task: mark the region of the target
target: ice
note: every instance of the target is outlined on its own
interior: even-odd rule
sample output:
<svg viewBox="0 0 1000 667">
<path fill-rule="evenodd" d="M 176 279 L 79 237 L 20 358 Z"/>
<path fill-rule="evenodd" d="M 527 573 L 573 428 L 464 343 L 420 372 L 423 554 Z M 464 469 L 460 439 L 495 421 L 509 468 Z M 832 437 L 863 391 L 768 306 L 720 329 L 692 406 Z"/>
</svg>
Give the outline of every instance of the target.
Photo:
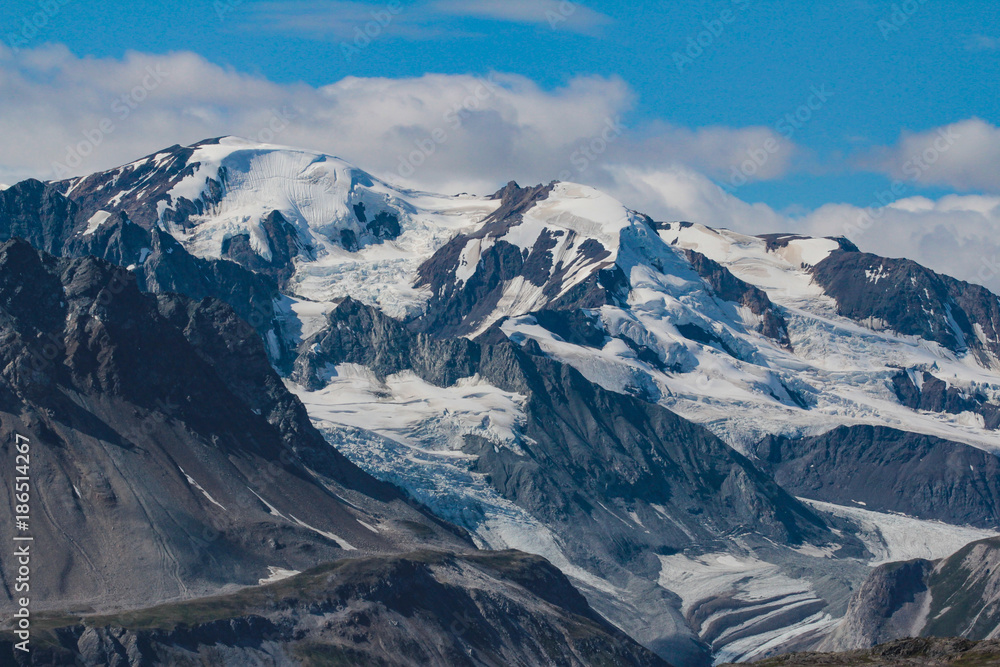
<svg viewBox="0 0 1000 667">
<path fill-rule="evenodd" d="M 891 378 L 902 369 L 929 369 L 934 376 L 961 387 L 984 387 L 987 394 L 1000 388 L 998 375 L 967 355 L 960 357 L 937 344 L 854 322 L 838 315 L 833 300 L 823 294 L 803 266 L 819 262 L 839 245 L 830 239 L 792 239 L 786 246 L 769 251 L 765 240 L 698 225 L 674 225 L 660 231 L 658 240 L 642 233 L 641 225 L 623 228 L 615 261 L 629 272 L 631 287 L 627 308 L 604 306 L 599 315 L 610 335 L 624 335 L 657 353 L 667 370 L 658 369 L 621 346 L 606 345 L 600 350 L 580 347 L 555 338 L 528 318 L 511 318 L 502 328 L 514 340 L 534 339 L 549 354 L 575 367 L 591 380 L 613 391 L 642 395 L 695 422 L 702 423 L 744 454 L 766 434 L 817 435 L 841 425 L 870 424 L 923 433 L 1000 453 L 1000 432 L 985 429 L 983 420 L 975 416 L 917 412 L 900 404 L 891 387 Z M 754 331 L 757 318 L 746 309 L 720 302 L 672 247 L 694 249 L 725 265 L 738 277 L 764 290 L 786 318 L 793 350 L 785 349 Z M 740 358 L 734 357 L 716 345 L 685 339 L 676 327 L 693 323 L 721 338 Z M 801 406 L 795 396 L 808 398 L 809 406 Z"/>
<path fill-rule="evenodd" d="M 700 621 L 700 627 L 704 629 L 716 624 L 724 629 L 712 641 L 715 663 L 746 660 L 761 653 L 766 647 L 783 642 L 809 631 L 832 626 L 836 621 L 829 614 L 813 610 L 825 606 L 807 578 L 792 578 L 777 565 L 760 560 L 752 555 L 717 552 L 694 556 L 683 555 L 660 556 L 661 566 L 659 585 L 679 595 L 682 601 L 682 611 L 686 616 L 696 607 L 716 599 L 727 601 Z M 779 616 L 786 619 L 775 626 L 770 620 Z"/>
<path fill-rule="evenodd" d="M 204 214 L 192 216 L 186 228 L 167 226 L 167 230 L 197 257 L 221 258 L 223 242 L 236 235 L 248 235 L 252 249 L 265 259 L 273 257 L 261 224 L 275 210 L 298 232 L 302 247 L 312 249 L 300 254 L 288 288 L 294 296 L 317 302 L 329 302 L 348 295 L 399 317 L 419 311 L 430 294 L 412 287 L 418 266 L 458 232 L 476 224 L 499 206 L 499 202 L 479 197 L 438 195 L 395 188 L 343 161 L 321 153 L 266 144 L 228 137 L 215 144 L 198 146 L 188 163 L 200 165 L 169 191 L 174 203 L 181 197 L 193 201 L 205 197 L 210 179 L 223 183 L 221 200 L 208 207 Z M 403 232 L 396 239 L 370 242 L 354 253 L 341 246 L 341 231 L 352 231 L 360 239 L 366 232 L 354 209 L 363 204 L 368 220 L 385 211 L 397 217 Z M 159 201 L 161 221 L 169 206 Z"/>
<path fill-rule="evenodd" d="M 971 542 L 997 536 L 998 532 L 965 526 L 957 526 L 936 521 L 923 520 L 896 513 L 884 513 L 858 508 L 837 505 L 804 498 L 798 499 L 821 511 L 847 518 L 856 523 L 861 530 L 859 534 L 869 551 L 876 556 L 868 563 L 873 567 L 887 562 L 904 561 L 919 558 L 934 560 L 949 556 Z"/>
<path fill-rule="evenodd" d="M 351 364 L 336 366 L 326 388 L 311 393 L 290 382 L 288 387 L 302 400 L 312 418 L 329 423 L 367 429 L 428 454 L 458 458 L 469 457 L 462 450 L 467 435 L 478 435 L 496 444 L 519 452 L 520 429 L 525 417 L 522 407 L 525 398 L 520 395 L 503 391 L 485 382 L 477 376 L 460 380 L 452 387 L 440 388 L 425 382 L 410 371 L 390 376 L 380 383 L 368 369 Z"/>
<path fill-rule="evenodd" d="M 300 574 L 300 571 L 281 568 L 274 566 L 269 566 L 268 569 L 269 574 L 268 577 L 259 579 L 258 585 L 263 585 L 277 582 L 291 577 Z"/>
</svg>

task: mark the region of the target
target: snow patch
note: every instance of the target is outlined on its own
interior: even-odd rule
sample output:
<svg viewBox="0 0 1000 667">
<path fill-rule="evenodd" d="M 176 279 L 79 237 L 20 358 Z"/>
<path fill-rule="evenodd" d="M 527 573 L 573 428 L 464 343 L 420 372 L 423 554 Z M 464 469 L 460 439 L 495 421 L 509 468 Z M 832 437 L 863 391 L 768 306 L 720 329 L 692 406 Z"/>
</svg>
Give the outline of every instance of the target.
<svg viewBox="0 0 1000 667">
<path fill-rule="evenodd" d="M 258 585 L 263 585 L 277 582 L 294 576 L 300 574 L 300 571 L 280 568 L 275 566 L 269 566 L 268 569 L 269 574 L 268 577 L 259 579 Z"/>
<path fill-rule="evenodd" d="M 90 217 L 86 228 L 81 234 L 85 236 L 91 235 L 97 231 L 112 215 L 109 211 L 99 210 Z"/>
<path fill-rule="evenodd" d="M 340 548 L 347 551 L 353 551 L 357 549 L 348 542 L 335 534 L 331 532 L 318 529 L 298 519 L 294 515 L 290 515 L 291 520 L 296 524 L 302 527 L 312 531 L 337 543 Z"/>
<path fill-rule="evenodd" d="M 203 496 L 211 502 L 225 511 L 228 511 L 222 504 L 217 501 L 196 481 L 181 468 L 177 467 L 185 477 L 190 485 L 191 485 L 201 492 Z"/>
</svg>

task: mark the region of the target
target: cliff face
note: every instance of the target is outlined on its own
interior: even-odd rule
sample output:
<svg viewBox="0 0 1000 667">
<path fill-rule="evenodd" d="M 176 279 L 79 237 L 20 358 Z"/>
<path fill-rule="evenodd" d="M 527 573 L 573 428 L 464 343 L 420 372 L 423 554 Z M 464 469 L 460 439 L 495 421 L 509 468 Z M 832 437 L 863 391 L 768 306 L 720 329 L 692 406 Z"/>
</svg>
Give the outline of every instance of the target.
<svg viewBox="0 0 1000 667">
<path fill-rule="evenodd" d="M 122 608 L 215 592 L 226 586 L 254 584 L 274 567 L 299 571 L 350 552 L 386 552 L 420 545 L 468 548 L 469 544 L 453 529 L 410 505 L 398 490 L 368 476 L 327 443 L 312 426 L 301 403 L 288 392 L 269 363 L 259 336 L 226 305 L 210 299 L 198 302 L 173 294 L 154 296 L 141 292 L 129 272 L 95 258 L 56 259 L 21 241 L 0 244 L 0 436 L 4 452 L 0 466 L 5 494 L 15 475 L 11 448 L 15 433 L 31 440 L 32 514 L 30 527 L 38 552 L 46 554 L 46 565 L 33 575 L 35 610 L 80 605 L 97 609 Z M 0 609 L 9 608 L 14 597 L 7 554 L 0 556 Z M 0 516 L 1 529 L 15 535 L 12 514 Z"/>
<path fill-rule="evenodd" d="M 932 600 L 926 579 L 933 569 L 933 563 L 925 560 L 916 560 L 900 563 L 892 563 L 876 568 L 853 597 L 846 615 L 832 635 L 818 647 L 827 650 L 845 650 L 866 648 L 903 637 L 918 636 L 925 622 Z"/>
<path fill-rule="evenodd" d="M 992 528 L 1000 526 L 1000 460 L 992 453 L 976 447 L 928 435 L 879 426 L 852 425 L 839 427 L 817 436 L 798 438 L 769 436 L 757 445 L 755 451 L 762 467 L 793 495 L 848 506 L 861 502 L 869 509 L 902 513 L 911 516 L 956 524 Z"/>
<path fill-rule="evenodd" d="M 137 224 L 130 215 L 134 210 L 108 206 L 114 213 L 88 207 L 86 200 L 70 200 L 55 185 L 28 180 L 0 192 L 0 241 L 20 238 L 29 241 L 33 247 L 58 256 L 79 258 L 94 256 L 131 270 L 140 289 L 154 293 L 177 292 L 195 299 L 212 297 L 227 303 L 265 339 L 271 338 L 277 347 L 268 352 L 279 365 L 287 351 L 283 349 L 274 301 L 279 295 L 278 279 L 285 277 L 284 268 L 255 271 L 227 258 L 211 259 L 194 256 L 169 234 L 140 216 L 145 224 Z"/>
<path fill-rule="evenodd" d="M 903 563 L 890 563 L 876 568 L 852 599 L 846 615 L 829 638 L 818 646 L 824 650 L 844 650 L 870 647 L 878 643 L 911 636 L 934 637 L 960 637 L 976 640 L 995 638 L 1000 626 L 1000 537 L 972 543 L 947 558 L 938 561 L 916 560 Z"/>
<path fill-rule="evenodd" d="M 946 348 L 959 353 L 970 351 L 984 366 L 996 368 L 1000 359 L 1000 299 L 984 287 L 939 274 L 911 260 L 885 258 L 867 253 L 837 250 L 816 265 L 812 271 L 816 281 L 836 301 L 839 314 L 858 321 L 936 342 Z"/>
</svg>

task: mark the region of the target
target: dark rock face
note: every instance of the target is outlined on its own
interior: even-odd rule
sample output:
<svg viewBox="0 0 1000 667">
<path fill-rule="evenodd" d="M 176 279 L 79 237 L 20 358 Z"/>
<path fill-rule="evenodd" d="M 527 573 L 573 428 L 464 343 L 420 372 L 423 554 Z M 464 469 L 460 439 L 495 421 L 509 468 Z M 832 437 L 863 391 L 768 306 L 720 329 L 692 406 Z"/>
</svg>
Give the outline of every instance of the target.
<svg viewBox="0 0 1000 667">
<path fill-rule="evenodd" d="M 37 180 L 27 180 L 0 192 L 0 241 L 4 242 L 16 237 L 27 239 L 36 247 L 50 253 L 59 254 L 65 241 L 74 224 L 77 211 L 75 205 L 53 188 Z"/>
<path fill-rule="evenodd" d="M 399 222 L 398 216 L 385 211 L 378 212 L 373 219 L 369 220 L 365 210 L 365 206 L 363 202 L 359 202 L 353 208 L 356 216 L 358 220 L 372 236 L 379 240 L 396 239 L 402 232 Z"/>
<path fill-rule="evenodd" d="M 459 284 L 454 274 L 459 264 L 461 252 L 471 238 L 461 235 L 450 241 L 431 258 L 420 267 L 416 287 L 429 287 L 433 294 L 425 312 L 414 324 L 414 330 L 437 333 L 444 337 L 460 335 L 474 331 L 482 320 L 495 310 L 501 296 L 504 284 L 519 275 L 525 262 L 520 251 L 517 247 L 504 241 L 498 241 L 480 256 L 478 269 L 466 282 Z"/>
<path fill-rule="evenodd" d="M 862 501 L 869 510 L 899 512 L 925 519 L 933 519 L 955 524 L 994 527 L 1000 525 L 1000 458 L 968 445 L 884 427 L 860 425 L 839 427 L 819 436 L 796 439 L 770 436 L 757 445 L 756 452 L 762 466 L 774 475 L 775 480 L 793 495 L 850 506 Z"/>
<path fill-rule="evenodd" d="M 90 234 L 76 234 L 88 219 L 84 210 L 58 192 L 54 187 L 34 181 L 26 181 L 0 193 L 0 241 L 15 237 L 26 238 L 35 248 L 66 257 L 96 256 L 132 270 L 141 289 L 155 293 L 178 292 L 196 299 L 212 297 L 226 302 L 263 337 L 272 339 L 275 344 L 269 352 L 277 365 L 289 364 L 288 351 L 282 347 L 274 303 L 279 294 L 278 283 L 267 274 L 272 273 L 278 279 L 287 279 L 288 272 L 274 263 L 270 272 L 263 266 L 248 269 L 232 261 L 196 258 L 189 253 L 169 234 L 153 226 L 148 228 L 137 224 L 123 212 L 116 213 Z M 277 240 L 282 229 L 286 232 L 284 239 L 289 240 L 286 228 L 272 215 L 273 225 L 269 229 Z M 235 252 L 240 247 L 238 239 L 230 248 Z"/>
<path fill-rule="evenodd" d="M 525 457 L 471 438 L 466 450 L 479 456 L 477 467 L 503 495 L 551 524 L 563 527 L 561 534 L 593 532 L 570 552 L 580 559 L 591 558 L 603 535 L 614 535 L 614 544 L 605 547 L 613 558 L 642 570 L 656 566 L 650 552 L 666 553 L 690 545 L 691 538 L 656 516 L 650 505 L 658 504 L 701 539 L 745 528 L 792 544 L 824 533 L 824 525 L 745 460 L 707 432 L 666 410 L 639 399 L 606 391 L 586 380 L 574 369 L 503 343 L 486 347 L 480 373 L 501 388 L 527 395 L 525 436 L 534 441 Z M 635 511 L 644 525 L 655 525 L 659 529 L 642 538 L 616 518 L 615 512 Z"/>
<path fill-rule="evenodd" d="M 211 139 L 186 147 L 176 145 L 148 156 L 132 164 L 79 179 L 73 179 L 52 184 L 56 189 L 73 200 L 81 211 L 81 224 L 100 210 L 124 212 L 134 223 L 149 231 L 160 225 L 160 214 L 158 207 L 162 201 L 172 207 L 166 211 L 164 221 L 187 228 L 190 216 L 203 214 L 210 206 L 220 201 L 225 189 L 226 175 L 224 170 L 214 179 L 209 180 L 207 192 L 199 199 L 192 201 L 182 197 L 174 201 L 169 193 L 180 181 L 196 172 L 200 164 L 189 161 L 198 147 L 219 143 L 219 139 Z"/>
<path fill-rule="evenodd" d="M 303 344 L 291 378 L 312 391 L 326 386 L 323 376 L 328 363 L 354 363 L 368 367 L 381 379 L 403 370 L 412 370 L 427 381 L 439 386 L 450 386 L 459 379 L 473 375 L 480 361 L 479 346 L 464 338 L 440 339 L 424 334 L 411 334 L 403 324 L 360 302 L 347 298 L 342 301 L 330 316 L 328 327 Z"/>
<path fill-rule="evenodd" d="M 936 563 L 933 570 L 926 579 L 932 602 L 926 623 L 919 633 L 924 636 L 958 636 L 974 639 L 982 639 L 995 635 L 1000 623 L 1000 538 L 992 538 L 967 545 L 951 556 Z"/>
<path fill-rule="evenodd" d="M 115 616 L 66 618 L 67 625 L 46 632 L 46 645 L 19 662 L 11 642 L 0 636 L 0 657 L 15 664 L 81 665 L 211 664 L 238 667 L 249 664 L 280 664 L 486 666 L 526 665 L 670 667 L 667 663 L 600 618 L 558 570 L 542 559 L 512 551 L 461 555 L 424 551 L 401 556 L 342 560 L 268 586 L 189 603 L 168 605 Z"/>
<path fill-rule="evenodd" d="M 968 392 L 954 386 L 950 386 L 942 380 L 929 374 L 924 374 L 923 380 L 919 387 L 911 373 L 904 371 L 892 377 L 893 388 L 901 404 L 916 410 L 955 414 L 966 412 L 972 412 L 983 416 L 986 428 L 993 430 L 1000 428 L 1000 405 L 990 402 L 983 394 L 976 392 Z"/>
<path fill-rule="evenodd" d="M 783 346 L 790 349 L 791 345 L 788 335 L 787 324 L 780 312 L 764 291 L 737 278 L 724 266 L 693 250 L 683 250 L 684 254 L 693 268 L 711 287 L 720 298 L 743 305 L 761 319 L 759 332 Z"/>
<path fill-rule="evenodd" d="M 836 251 L 813 268 L 814 280 L 836 301 L 839 314 L 877 328 L 884 327 L 905 335 L 913 335 L 935 342 L 957 353 L 971 352 L 983 364 L 996 369 L 1000 363 L 1000 298 L 983 287 L 938 274 L 910 260 L 884 258 L 867 253 Z"/>
<path fill-rule="evenodd" d="M 546 309 L 563 310 L 599 307 L 604 304 L 624 300 L 628 293 L 627 280 L 620 268 L 608 261 L 590 277 L 563 294 L 563 283 L 572 267 L 561 264 L 553 265 L 552 249 L 557 235 L 575 233 L 562 230 L 546 230 L 540 234 L 533 247 L 523 253 L 518 247 L 500 238 L 523 221 L 523 214 L 551 193 L 554 185 L 523 188 L 512 182 L 493 196 L 503 202 L 475 233 L 456 236 L 419 267 L 416 287 L 428 287 L 432 293 L 426 312 L 410 325 L 415 330 L 445 337 L 465 335 L 480 328 L 485 318 L 496 309 L 506 283 L 519 277 L 540 288 L 550 300 Z M 491 237 L 497 239 L 481 254 L 474 274 L 463 282 L 456 277 L 463 251 L 470 242 L 481 241 Z M 579 259 L 599 263 L 611 253 L 594 239 L 586 239 L 577 249 Z"/>
<path fill-rule="evenodd" d="M 724 351 L 735 358 L 740 358 L 739 354 L 717 335 L 715 333 L 695 324 L 679 324 L 677 327 L 679 333 L 688 339 L 708 345 L 715 346 Z"/>
<path fill-rule="evenodd" d="M 822 537 L 827 529 L 818 518 L 715 436 L 665 409 L 639 399 L 603 390 L 572 368 L 518 347 L 494 327 L 474 342 L 463 339 L 442 340 L 411 332 L 401 323 L 353 300 L 346 300 L 331 314 L 329 329 L 304 343 L 293 379 L 316 387 L 330 364 L 354 363 L 370 367 L 380 378 L 409 369 L 427 381 L 443 387 L 476 373 L 497 387 L 526 396 L 523 456 L 469 435 L 465 451 L 478 457 L 477 467 L 504 496 L 567 534 L 580 537 L 568 550 L 583 561 L 597 561 L 595 554 L 655 574 L 660 566 L 654 553 L 672 553 L 691 544 L 693 534 L 706 541 L 727 533 L 750 530 L 787 543 Z M 635 531 L 619 517 L 634 511 L 649 531 Z M 677 522 L 665 520 L 650 504 L 661 505 Z"/>
<path fill-rule="evenodd" d="M 222 256 L 257 274 L 263 274 L 274 279 L 280 287 L 284 287 L 288 280 L 294 272 L 294 258 L 300 255 L 312 260 L 313 248 L 303 245 L 297 230 L 277 211 L 273 211 L 260 225 L 271 253 L 270 259 L 265 259 L 252 248 L 248 233 L 230 237 L 222 243 Z"/>
<path fill-rule="evenodd" d="M 599 349 L 603 347 L 608 338 L 607 333 L 597 315 L 583 310 L 566 310 L 562 311 L 548 310 L 543 310 L 531 314 L 541 326 L 560 337 L 561 339 L 570 343 Z"/>
<path fill-rule="evenodd" d="M 125 607 L 215 592 L 227 584 L 254 584 L 271 566 L 299 570 L 339 557 L 351 549 L 381 552 L 416 543 L 466 546 L 462 537 L 407 502 L 397 490 L 368 476 L 326 443 L 268 362 L 261 339 L 228 306 L 211 299 L 196 302 L 176 294 L 144 295 L 130 273 L 96 258 L 56 259 L 17 239 L 0 245 L 0 439 L 6 451 L 16 434 L 31 439 L 34 487 L 32 533 L 38 553 L 45 553 L 47 566 L 36 571 L 31 583 L 46 594 L 34 598 L 37 610 L 68 604 Z M 0 555 L 0 609 L 9 608 L 14 597 L 8 555 Z M 0 475 L 13 480 L 13 455 L 0 459 Z M 0 528 L 14 534 L 13 515 L 0 515 Z M 377 534 L 361 525 L 359 519 L 383 527 Z M 407 522 L 421 528 L 419 541 Z"/>
</svg>

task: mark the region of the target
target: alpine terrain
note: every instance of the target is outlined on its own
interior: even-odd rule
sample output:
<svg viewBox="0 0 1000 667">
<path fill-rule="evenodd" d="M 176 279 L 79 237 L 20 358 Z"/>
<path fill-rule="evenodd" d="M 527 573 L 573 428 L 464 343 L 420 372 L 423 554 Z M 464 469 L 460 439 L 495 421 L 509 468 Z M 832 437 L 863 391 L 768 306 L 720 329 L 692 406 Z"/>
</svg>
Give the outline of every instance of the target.
<svg viewBox="0 0 1000 667">
<path fill-rule="evenodd" d="M 859 650 L 911 636 L 994 639 L 1000 631 L 1000 459 L 1000 296 L 911 262 L 864 253 L 850 239 L 742 235 L 726 229 L 727 220 L 657 221 L 590 187 L 563 182 L 524 187 L 512 182 L 490 196 L 432 194 L 398 188 L 332 156 L 229 137 L 169 148 L 110 171 L 59 182 L 23 181 L 0 191 L 0 434 L 6 453 L 19 434 L 33 442 L 35 549 L 47 555 L 31 581 L 47 642 L 26 664 L 226 664 L 713 665 L 805 651 Z M 9 619 L 17 601 L 5 551 L 0 612 Z M 12 660 L 14 636 L 0 629 L 0 656 Z M 0 462 L 4 486 L 14 479 L 12 454 Z M 13 516 L 3 515 L 0 529 L 14 533 Z"/>
</svg>

